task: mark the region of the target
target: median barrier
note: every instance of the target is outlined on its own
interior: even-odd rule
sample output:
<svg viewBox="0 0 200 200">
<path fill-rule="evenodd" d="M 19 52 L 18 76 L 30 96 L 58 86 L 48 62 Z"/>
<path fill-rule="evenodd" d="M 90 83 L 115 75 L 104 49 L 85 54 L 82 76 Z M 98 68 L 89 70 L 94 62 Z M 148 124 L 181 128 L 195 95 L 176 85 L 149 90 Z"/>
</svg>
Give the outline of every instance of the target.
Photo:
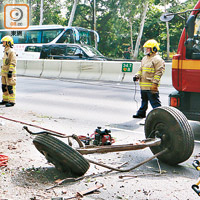
<svg viewBox="0 0 200 200">
<path fill-rule="evenodd" d="M 43 70 L 41 76 L 41 77 L 54 78 L 58 78 L 61 72 L 61 68 L 62 62 L 61 60 L 43 60 L 44 64 L 43 65 Z"/>
<path fill-rule="evenodd" d="M 80 74 L 80 62 L 82 61 L 76 60 L 65 60 L 61 61 L 61 72 L 59 76 L 59 78 L 65 78 L 78 79 L 78 78 Z"/>
<path fill-rule="evenodd" d="M 43 70 L 44 62 L 46 62 L 46 59 L 45 61 L 43 60 L 27 60 L 26 63 L 27 63 L 26 66 L 25 75 L 29 76 L 40 77 L 41 77 L 42 72 Z"/>
<path fill-rule="evenodd" d="M 114 81 L 121 82 L 123 77 L 122 68 L 122 62 L 114 61 L 103 61 L 102 64 L 103 62 L 102 73 L 100 79 L 100 80 L 105 81 Z"/>
<path fill-rule="evenodd" d="M 17 75 L 23 75 L 41 77 L 63 78 L 80 79 L 108 81 L 123 82 L 132 82 L 134 74 L 138 71 L 141 63 L 137 62 L 105 61 L 91 61 L 69 60 L 17 60 Z M 172 85 L 172 63 L 165 63 L 165 72 L 161 79 L 161 85 L 163 84 L 168 85 Z M 122 65 L 125 63 L 132 63 L 132 71 L 126 71 L 125 73 L 122 69 Z M 2 66 L 2 60 L 1 58 L 0 63 Z"/>
<path fill-rule="evenodd" d="M 165 63 L 165 71 L 161 79 L 160 84 L 162 85 L 163 84 L 168 85 L 172 85 L 172 63 Z"/>
<path fill-rule="evenodd" d="M 25 73 L 27 65 L 27 61 L 25 60 L 17 60 L 16 71 L 17 75 L 25 75 Z"/>
<path fill-rule="evenodd" d="M 78 76 L 79 79 L 84 79 L 99 80 L 101 76 L 102 72 L 103 64 L 101 61 L 83 61 L 81 62 L 80 63 L 80 74 Z"/>
</svg>

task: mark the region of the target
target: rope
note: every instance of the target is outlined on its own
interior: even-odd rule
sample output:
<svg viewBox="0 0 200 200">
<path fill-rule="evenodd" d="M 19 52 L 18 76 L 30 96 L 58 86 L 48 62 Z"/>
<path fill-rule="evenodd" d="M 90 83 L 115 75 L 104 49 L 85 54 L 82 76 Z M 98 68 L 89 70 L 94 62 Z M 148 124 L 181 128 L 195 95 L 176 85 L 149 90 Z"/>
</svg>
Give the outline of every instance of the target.
<svg viewBox="0 0 200 200">
<path fill-rule="evenodd" d="M 135 88 L 134 91 L 134 98 L 133 98 L 136 103 L 137 109 L 138 111 L 138 101 L 136 99 L 136 90 L 137 92 L 136 87 L 136 81 L 134 81 Z"/>
</svg>

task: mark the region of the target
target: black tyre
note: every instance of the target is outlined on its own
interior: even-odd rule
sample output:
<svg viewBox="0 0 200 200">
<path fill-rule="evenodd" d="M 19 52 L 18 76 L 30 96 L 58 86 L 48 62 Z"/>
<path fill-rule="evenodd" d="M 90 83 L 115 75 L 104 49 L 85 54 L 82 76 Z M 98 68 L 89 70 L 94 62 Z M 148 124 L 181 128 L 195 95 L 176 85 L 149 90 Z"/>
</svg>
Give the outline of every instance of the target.
<svg viewBox="0 0 200 200">
<path fill-rule="evenodd" d="M 55 165 L 56 168 L 61 171 L 68 171 L 70 170 L 73 174 L 81 176 L 86 173 L 90 166 L 88 161 L 78 152 L 60 140 L 52 136 L 47 134 L 43 134 L 36 137 L 33 141 L 33 142 L 35 146 L 38 150 L 40 152 L 45 156 L 48 161 Z"/>
<path fill-rule="evenodd" d="M 168 147 L 168 151 L 162 155 L 158 156 L 158 159 L 166 163 L 171 165 L 175 165 L 185 161 L 191 156 L 194 148 L 194 136 L 190 125 L 187 119 L 183 113 L 177 109 L 173 107 L 169 107 L 159 107 L 151 111 L 148 115 L 145 122 L 145 132 L 146 138 L 153 138 L 158 137 L 162 139 L 161 145 L 150 148 L 154 155 Z"/>
</svg>

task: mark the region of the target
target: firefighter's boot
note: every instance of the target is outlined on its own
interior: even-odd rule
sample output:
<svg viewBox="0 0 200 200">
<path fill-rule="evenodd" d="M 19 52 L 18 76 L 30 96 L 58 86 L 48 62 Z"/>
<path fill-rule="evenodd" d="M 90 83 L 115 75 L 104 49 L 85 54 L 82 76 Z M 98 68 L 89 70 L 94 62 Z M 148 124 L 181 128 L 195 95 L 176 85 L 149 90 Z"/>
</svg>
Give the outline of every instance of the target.
<svg viewBox="0 0 200 200">
<path fill-rule="evenodd" d="M 4 105 L 7 107 L 11 107 L 15 105 L 15 103 L 9 102 Z"/>
<path fill-rule="evenodd" d="M 9 101 L 5 101 L 3 99 L 0 103 L 0 105 L 6 105 L 8 102 Z"/>
</svg>

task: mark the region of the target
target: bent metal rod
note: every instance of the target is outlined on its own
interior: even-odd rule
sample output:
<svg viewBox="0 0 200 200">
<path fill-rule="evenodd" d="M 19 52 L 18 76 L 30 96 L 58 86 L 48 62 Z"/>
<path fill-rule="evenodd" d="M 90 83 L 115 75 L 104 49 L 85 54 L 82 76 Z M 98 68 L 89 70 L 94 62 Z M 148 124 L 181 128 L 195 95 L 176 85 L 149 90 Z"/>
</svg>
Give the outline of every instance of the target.
<svg viewBox="0 0 200 200">
<path fill-rule="evenodd" d="M 73 136 L 68 136 L 65 134 L 52 130 L 46 128 L 36 125 L 24 122 L 17 120 L 16 120 L 9 118 L 1 116 L 0 117 L 0 118 L 11 121 L 13 122 L 22 124 L 38 128 L 43 130 L 48 131 L 52 133 L 56 133 L 51 135 L 55 135 L 56 137 L 56 135 L 64 138 L 72 137 Z M 24 128 L 29 132 L 26 128 L 25 126 Z"/>
</svg>

